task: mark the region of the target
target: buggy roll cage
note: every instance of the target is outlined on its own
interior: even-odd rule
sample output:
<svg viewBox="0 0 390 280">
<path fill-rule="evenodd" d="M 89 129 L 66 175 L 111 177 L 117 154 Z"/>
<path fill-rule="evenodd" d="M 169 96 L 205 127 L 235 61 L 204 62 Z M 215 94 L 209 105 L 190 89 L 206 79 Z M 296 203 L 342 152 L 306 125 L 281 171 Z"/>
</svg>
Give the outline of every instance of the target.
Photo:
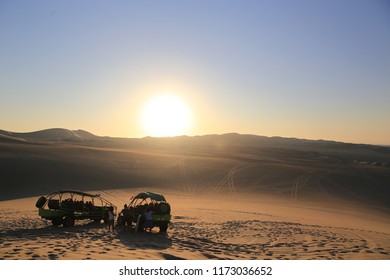
<svg viewBox="0 0 390 280">
<path fill-rule="evenodd" d="M 62 198 L 64 194 L 68 194 L 70 195 L 70 199 L 73 200 L 75 195 L 77 195 L 81 196 L 81 201 L 85 202 L 84 201 L 84 197 L 90 197 L 92 200 L 92 202 L 95 206 L 95 199 L 97 199 L 101 202 L 101 206 L 107 207 L 113 207 L 114 209 L 114 213 L 116 213 L 117 207 L 113 204 L 104 198 L 99 195 L 101 194 L 91 194 L 79 191 L 71 190 L 59 190 L 61 191 L 54 192 L 50 194 L 45 196 L 46 200 L 45 204 L 54 197 L 58 196 L 59 197 L 59 201 L 63 201 Z"/>
</svg>

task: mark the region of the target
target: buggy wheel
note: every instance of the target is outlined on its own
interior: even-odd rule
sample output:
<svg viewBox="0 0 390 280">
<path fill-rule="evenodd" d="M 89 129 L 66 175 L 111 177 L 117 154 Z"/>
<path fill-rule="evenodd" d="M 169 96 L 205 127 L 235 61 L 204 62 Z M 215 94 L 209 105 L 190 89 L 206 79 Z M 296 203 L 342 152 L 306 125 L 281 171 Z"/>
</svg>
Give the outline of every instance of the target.
<svg viewBox="0 0 390 280">
<path fill-rule="evenodd" d="M 159 226 L 160 231 L 158 232 L 162 233 L 166 233 L 168 228 L 168 224 L 166 223 L 162 224 Z"/>
<path fill-rule="evenodd" d="M 63 221 L 63 226 L 66 227 L 74 226 L 75 222 L 75 221 L 74 217 L 70 216 L 66 216 Z"/>
<path fill-rule="evenodd" d="M 53 221 L 52 222 L 53 226 L 57 226 L 56 227 L 62 224 L 63 222 L 63 218 L 55 218 L 51 220 Z"/>
<path fill-rule="evenodd" d="M 46 198 L 42 196 L 43 197 L 40 197 L 36 203 L 36 207 L 39 208 L 43 207 L 47 200 Z"/>
</svg>

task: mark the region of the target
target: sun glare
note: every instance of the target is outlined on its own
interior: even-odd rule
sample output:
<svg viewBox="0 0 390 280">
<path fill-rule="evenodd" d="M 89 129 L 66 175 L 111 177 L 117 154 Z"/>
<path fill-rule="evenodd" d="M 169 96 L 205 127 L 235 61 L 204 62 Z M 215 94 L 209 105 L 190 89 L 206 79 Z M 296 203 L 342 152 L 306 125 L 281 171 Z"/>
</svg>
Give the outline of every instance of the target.
<svg viewBox="0 0 390 280">
<path fill-rule="evenodd" d="M 152 98 L 145 106 L 142 113 L 142 122 L 143 128 L 147 131 L 149 136 L 159 137 L 183 135 L 189 132 L 192 120 L 191 112 L 188 106 L 181 100 L 177 97 L 172 95 L 160 95 Z"/>
</svg>

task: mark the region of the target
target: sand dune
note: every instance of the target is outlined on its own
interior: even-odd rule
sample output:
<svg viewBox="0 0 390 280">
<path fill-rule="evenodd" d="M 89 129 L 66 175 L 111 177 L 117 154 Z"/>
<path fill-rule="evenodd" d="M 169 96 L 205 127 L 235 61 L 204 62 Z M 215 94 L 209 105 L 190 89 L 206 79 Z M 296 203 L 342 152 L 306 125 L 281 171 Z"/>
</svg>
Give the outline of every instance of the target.
<svg viewBox="0 0 390 280">
<path fill-rule="evenodd" d="M 40 219 L 34 206 L 37 197 L 0 202 L 1 217 L 0 222 L 0 259 L 193 259 L 375 259 L 390 259 L 390 217 L 377 212 L 359 209 L 347 205 L 329 208 L 320 205 L 300 204 L 257 196 L 194 195 L 169 191 L 164 193 L 173 208 L 173 219 L 166 235 L 161 235 L 157 231 L 138 233 L 118 227 L 116 233 L 108 232 L 104 224 L 97 225 L 92 223 L 78 221 L 73 228 L 53 227 L 47 222 Z M 140 190 L 127 189 L 105 191 L 102 195 L 121 206 L 131 195 Z"/>
<path fill-rule="evenodd" d="M 189 137 L 126 139 L 99 137 L 84 131 L 54 129 L 33 133 L 16 133 L 0 131 L 0 259 L 390 259 L 390 148 L 377 146 L 332 142 L 232 134 Z M 62 189 L 74 189 L 99 192 L 120 207 L 140 190 L 163 192 L 173 207 L 173 220 L 167 236 L 156 232 L 139 234 L 132 232 L 107 233 L 105 226 L 81 222 L 72 228 L 55 228 L 38 217 L 35 202 L 38 197 Z"/>
<path fill-rule="evenodd" d="M 98 138 L 98 137 L 86 131 L 82 130 L 71 130 L 59 128 L 54 128 L 38 131 L 21 133 L 19 132 L 12 132 L 8 131 L 0 130 L 0 135 L 3 135 L 21 139 L 28 140 L 36 140 L 40 141 L 45 140 L 60 140 L 71 141 L 84 140 Z"/>
<path fill-rule="evenodd" d="M 53 129 L 41 132 L 20 134 L 9 133 L 14 136 L 0 137 L 0 174 L 1 181 L 0 200 L 39 195 L 65 188 L 88 190 L 103 188 L 131 188 L 147 186 L 171 188 L 175 186 L 183 191 L 201 193 L 205 191 L 272 194 L 281 197 L 288 197 L 294 200 L 348 200 L 389 210 L 390 206 L 390 148 L 366 145 L 359 145 L 326 141 L 318 141 L 234 134 L 187 137 L 130 139 L 122 139 L 106 137 L 88 137 L 88 132 L 73 131 Z M 67 138 L 68 133 L 77 135 L 82 141 L 74 141 Z M 8 141 L 16 135 L 26 137 L 16 141 Z M 55 138 L 62 134 L 64 138 Z"/>
</svg>

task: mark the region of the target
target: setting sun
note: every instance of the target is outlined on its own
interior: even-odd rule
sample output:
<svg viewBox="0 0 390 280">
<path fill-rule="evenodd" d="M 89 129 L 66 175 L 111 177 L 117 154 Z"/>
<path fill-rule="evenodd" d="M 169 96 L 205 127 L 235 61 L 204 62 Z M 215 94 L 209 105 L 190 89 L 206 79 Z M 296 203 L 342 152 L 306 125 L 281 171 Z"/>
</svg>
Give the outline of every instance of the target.
<svg viewBox="0 0 390 280">
<path fill-rule="evenodd" d="M 192 116 L 189 108 L 182 100 L 175 96 L 171 95 L 162 95 L 154 97 L 148 101 L 143 109 L 141 118 L 143 127 L 147 132 L 149 136 L 159 137 L 170 136 L 174 136 L 186 134 L 190 128 L 192 121 Z"/>
</svg>

